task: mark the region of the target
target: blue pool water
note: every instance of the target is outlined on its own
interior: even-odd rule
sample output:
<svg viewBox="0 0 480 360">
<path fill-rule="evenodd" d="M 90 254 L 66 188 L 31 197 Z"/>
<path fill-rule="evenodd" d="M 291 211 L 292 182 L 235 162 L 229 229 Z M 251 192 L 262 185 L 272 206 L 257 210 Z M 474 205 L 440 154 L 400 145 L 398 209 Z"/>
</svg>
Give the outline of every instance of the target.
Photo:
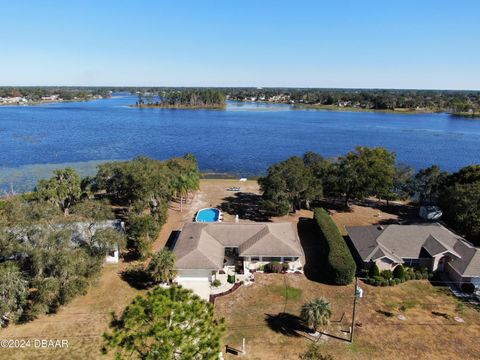
<svg viewBox="0 0 480 360">
<path fill-rule="evenodd" d="M 219 220 L 220 211 L 218 209 L 212 208 L 206 208 L 208 209 L 203 209 L 199 211 L 196 217 L 196 221 L 199 222 L 215 222 Z"/>
<path fill-rule="evenodd" d="M 127 94 L 117 94 L 110 99 L 86 102 L 49 104 L 38 106 L 0 106 L 0 193 L 11 186 L 17 191 L 32 189 L 40 178 L 50 177 L 53 169 L 72 166 L 83 176 L 95 174 L 97 165 L 108 160 L 125 160 L 141 155 L 162 159 L 182 155 L 188 152 L 196 154 L 201 172 L 236 174 L 239 178 L 265 174 L 268 165 L 295 155 L 301 156 L 306 151 L 316 151 L 326 157 L 333 157 L 343 154 L 359 145 L 383 146 L 396 153 L 398 161 L 411 165 L 418 169 L 437 164 L 444 170 L 453 171 L 467 165 L 480 163 L 480 120 L 451 117 L 447 114 L 397 114 L 311 110 L 294 110 L 289 105 L 228 102 L 225 110 L 140 109 L 128 107 L 138 99 Z"/>
</svg>

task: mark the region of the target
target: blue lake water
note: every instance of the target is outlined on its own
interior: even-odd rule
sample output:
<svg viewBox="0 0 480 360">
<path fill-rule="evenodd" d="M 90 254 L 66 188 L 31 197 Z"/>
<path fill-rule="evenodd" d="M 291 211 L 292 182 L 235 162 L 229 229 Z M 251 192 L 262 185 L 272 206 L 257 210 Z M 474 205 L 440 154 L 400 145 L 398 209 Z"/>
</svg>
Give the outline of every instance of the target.
<svg viewBox="0 0 480 360">
<path fill-rule="evenodd" d="M 124 95 L 102 100 L 88 102 L 51 104 L 23 107 L 16 106 L 0 107 L 0 188 L 11 182 L 18 191 L 30 188 L 38 178 L 48 176 L 53 168 L 72 165 L 83 174 L 92 174 L 99 163 L 109 160 L 129 159 L 141 155 L 164 159 L 190 152 L 197 156 L 201 170 L 207 172 L 232 173 L 245 177 L 262 174 L 271 163 L 312 150 L 320 153 L 326 157 L 341 155 L 358 145 L 383 146 L 395 152 L 399 161 L 412 165 L 417 169 L 437 164 L 446 170 L 453 171 L 470 164 L 480 163 L 480 121 L 452 117 L 446 114 L 430 114 L 408 115 L 362 112 L 344 112 L 313 110 L 293 110 L 287 105 L 274 105 L 230 102 L 225 110 L 182 110 L 129 108 L 128 105 L 135 103 L 136 97 Z"/>
</svg>

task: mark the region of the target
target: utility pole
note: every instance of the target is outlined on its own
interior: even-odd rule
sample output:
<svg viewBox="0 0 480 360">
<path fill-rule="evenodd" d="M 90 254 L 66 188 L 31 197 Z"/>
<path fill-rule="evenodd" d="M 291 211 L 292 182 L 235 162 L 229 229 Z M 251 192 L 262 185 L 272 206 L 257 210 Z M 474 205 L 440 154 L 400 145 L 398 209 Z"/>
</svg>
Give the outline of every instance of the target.
<svg viewBox="0 0 480 360">
<path fill-rule="evenodd" d="M 350 343 L 353 343 L 353 339 L 355 324 L 355 314 L 356 310 L 357 294 L 357 282 L 358 280 L 356 276 L 355 278 L 354 297 L 353 308 L 352 319 L 350 335 Z"/>
</svg>

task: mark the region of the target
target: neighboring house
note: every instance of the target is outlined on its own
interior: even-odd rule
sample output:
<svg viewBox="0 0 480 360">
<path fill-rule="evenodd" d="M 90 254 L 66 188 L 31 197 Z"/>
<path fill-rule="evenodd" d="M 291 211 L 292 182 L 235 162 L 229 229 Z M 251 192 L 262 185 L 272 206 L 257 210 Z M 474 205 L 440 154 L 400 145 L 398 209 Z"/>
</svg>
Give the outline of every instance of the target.
<svg viewBox="0 0 480 360">
<path fill-rule="evenodd" d="M 89 223 L 90 222 L 75 222 L 53 225 L 53 229 L 67 229 L 72 231 L 71 247 L 80 245 L 85 242 L 88 242 L 98 229 L 103 229 L 112 228 L 124 234 L 125 230 L 124 222 L 120 220 L 107 220 L 105 221 L 101 221 Z M 109 264 L 117 264 L 119 261 L 119 247 L 116 243 L 105 255 L 105 262 Z M 7 230 L 15 235 L 16 238 L 20 241 L 28 241 L 28 237 L 26 237 L 24 233 L 27 229 L 23 228 L 12 228 Z M 34 229 L 40 229 L 43 225 L 34 225 Z"/>
<path fill-rule="evenodd" d="M 247 274 L 252 270 L 256 270 L 262 265 L 276 261 L 288 264 L 291 271 L 301 270 L 304 259 L 304 254 L 297 234 L 291 223 L 186 223 L 173 246 L 173 251 L 176 257 L 176 267 L 179 279 L 210 280 L 219 272 L 233 269 L 238 274 Z"/>
<path fill-rule="evenodd" d="M 76 222 L 65 225 L 73 231 L 72 238 L 72 242 L 78 243 L 88 241 L 87 239 L 94 235 L 96 230 L 103 229 L 112 228 L 120 232 L 125 233 L 125 226 L 123 221 L 116 219 L 118 220 L 109 220 L 96 222 L 92 223 L 84 222 Z M 118 264 L 119 260 L 119 247 L 116 243 L 107 253 L 105 257 L 105 263 L 110 264 Z"/>
<path fill-rule="evenodd" d="M 399 264 L 416 267 L 425 267 L 434 272 L 444 272 L 455 282 L 459 283 L 469 282 L 480 288 L 480 250 L 462 238 L 438 223 L 430 223 L 426 224 L 410 225 L 360 226 L 346 227 L 351 243 L 355 249 L 357 261 L 365 268 L 369 268 L 374 263 L 381 269 L 392 269 Z"/>
</svg>

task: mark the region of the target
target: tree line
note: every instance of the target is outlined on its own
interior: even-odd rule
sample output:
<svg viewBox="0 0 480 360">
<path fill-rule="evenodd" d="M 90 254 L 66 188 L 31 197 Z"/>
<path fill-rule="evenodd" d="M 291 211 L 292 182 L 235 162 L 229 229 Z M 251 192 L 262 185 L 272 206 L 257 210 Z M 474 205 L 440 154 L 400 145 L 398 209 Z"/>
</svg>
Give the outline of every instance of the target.
<svg viewBox="0 0 480 360">
<path fill-rule="evenodd" d="M 139 92 L 136 104 L 137 106 L 148 105 L 146 106 L 185 107 L 222 107 L 225 103 L 225 94 L 221 91 L 216 89 L 206 88 L 204 89 L 165 89 L 157 91 L 151 90 Z"/>
<path fill-rule="evenodd" d="M 233 88 L 225 90 L 230 99 L 242 101 L 254 98 L 258 100 L 311 105 L 321 105 L 347 107 L 356 107 L 365 109 L 386 110 L 393 110 L 397 109 L 412 110 L 420 109 L 431 111 L 457 113 L 478 113 L 480 109 L 480 91 L 427 90 L 397 90 L 375 89 L 305 89 L 271 88 L 262 89 L 250 88 Z"/>
<path fill-rule="evenodd" d="M 0 87 L 0 97 L 22 97 L 32 101 L 40 101 L 44 97 L 55 95 L 64 100 L 73 100 L 74 98 L 82 100 L 87 100 L 95 96 L 100 96 L 104 98 L 110 97 L 110 91 L 105 88 L 82 88 L 60 87 Z"/>
<path fill-rule="evenodd" d="M 199 178 L 197 162 L 194 156 L 188 154 L 183 157 L 162 161 L 141 157 L 131 161 L 106 163 L 100 166 L 96 176 L 82 178 L 71 168 L 56 170 L 50 179 L 40 180 L 33 192 L 0 200 L 0 325 L 4 326 L 11 322 L 21 322 L 31 320 L 42 314 L 54 312 L 79 294 L 83 294 L 98 275 L 107 253 L 113 247 L 126 248 L 126 252 L 134 257 L 145 258 L 150 254 L 151 245 L 158 235 L 167 215 L 168 202 L 177 197 L 182 200 L 192 191 L 198 188 Z M 109 227 L 99 226 L 106 221 L 120 218 L 126 222 L 126 234 Z M 74 236 L 78 223 L 83 225 L 83 237 Z"/>
<path fill-rule="evenodd" d="M 352 200 L 359 201 L 371 197 L 387 201 L 413 199 L 421 205 L 439 205 L 444 215 L 443 219 L 452 227 L 474 243 L 479 244 L 480 230 L 480 165 L 468 166 L 450 174 L 436 166 L 422 169 L 416 173 L 411 167 L 397 163 L 395 154 L 383 148 L 356 147 L 356 149 L 334 159 L 327 159 L 314 152 L 307 152 L 301 157 L 296 156 L 272 165 L 268 168 L 266 176 L 260 178 L 259 182 L 263 195 L 263 206 L 271 215 L 283 215 L 303 207 L 310 208 L 312 203 L 324 199 L 341 200 L 346 208 Z"/>
</svg>

